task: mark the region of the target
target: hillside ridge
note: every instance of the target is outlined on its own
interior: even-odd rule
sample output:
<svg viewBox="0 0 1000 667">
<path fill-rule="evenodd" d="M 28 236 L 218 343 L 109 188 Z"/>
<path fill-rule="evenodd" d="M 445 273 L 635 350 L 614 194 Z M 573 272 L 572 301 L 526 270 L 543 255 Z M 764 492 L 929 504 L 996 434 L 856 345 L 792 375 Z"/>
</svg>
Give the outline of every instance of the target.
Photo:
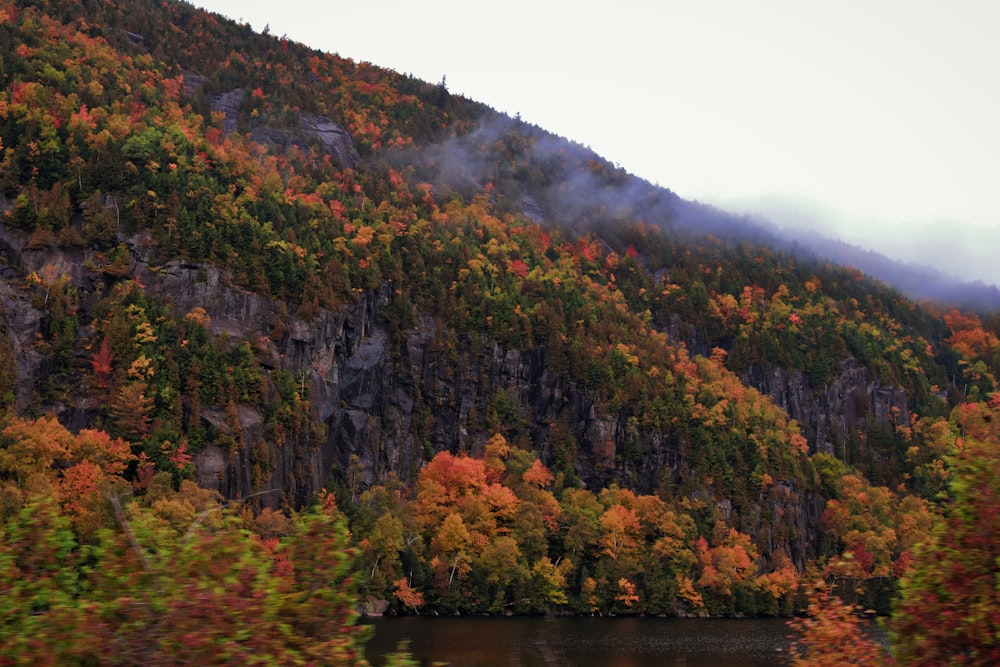
<svg viewBox="0 0 1000 667">
<path fill-rule="evenodd" d="M 694 202 L 632 176 L 588 149 L 425 82 L 270 36 L 172 0 L 0 3 L 0 110 L 3 297 L 0 394 L 10 448 L 57 424 L 73 437 L 96 430 L 125 443 L 118 477 L 141 501 L 158 473 L 164 489 L 213 492 L 279 524 L 329 489 L 351 524 L 367 574 L 362 591 L 403 614 L 423 606 L 408 587 L 419 588 L 436 612 L 589 612 L 735 615 L 791 613 L 804 572 L 846 581 L 860 604 L 883 610 L 948 489 L 948 465 L 970 405 L 989 411 L 1000 360 L 1000 317 L 914 301 L 856 269 L 793 250 L 766 227 Z"/>
</svg>

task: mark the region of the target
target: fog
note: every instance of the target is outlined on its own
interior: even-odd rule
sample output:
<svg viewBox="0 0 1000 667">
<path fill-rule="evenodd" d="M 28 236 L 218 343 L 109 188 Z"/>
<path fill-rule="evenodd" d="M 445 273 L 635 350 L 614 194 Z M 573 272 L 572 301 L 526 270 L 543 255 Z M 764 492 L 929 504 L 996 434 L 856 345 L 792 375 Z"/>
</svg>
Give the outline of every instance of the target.
<svg viewBox="0 0 1000 667">
<path fill-rule="evenodd" d="M 932 267 L 966 282 L 980 281 L 987 284 L 1000 285 L 1000 226 L 975 225 L 956 219 L 890 221 L 883 217 L 863 216 L 816 201 L 790 195 L 770 195 L 756 198 L 721 198 L 714 203 L 725 210 L 750 214 L 768 220 L 778 227 L 790 231 L 809 231 L 869 249 L 900 262 Z"/>
</svg>

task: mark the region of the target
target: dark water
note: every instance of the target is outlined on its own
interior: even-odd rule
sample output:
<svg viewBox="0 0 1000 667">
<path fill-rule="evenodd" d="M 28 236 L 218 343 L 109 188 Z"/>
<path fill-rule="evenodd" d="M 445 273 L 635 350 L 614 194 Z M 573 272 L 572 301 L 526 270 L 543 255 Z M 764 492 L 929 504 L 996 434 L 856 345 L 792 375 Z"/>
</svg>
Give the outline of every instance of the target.
<svg viewBox="0 0 1000 667">
<path fill-rule="evenodd" d="M 408 617 L 374 619 L 375 635 L 366 647 L 366 655 L 373 664 L 381 667 L 385 653 L 393 651 L 400 641 L 410 640 L 409 651 L 424 666 L 437 661 L 446 662 L 453 667 L 549 667 L 553 666 L 602 667 L 776 667 L 788 664 L 789 630 L 783 619 L 709 619 L 534 617 L 494 618 L 459 618 Z"/>
</svg>

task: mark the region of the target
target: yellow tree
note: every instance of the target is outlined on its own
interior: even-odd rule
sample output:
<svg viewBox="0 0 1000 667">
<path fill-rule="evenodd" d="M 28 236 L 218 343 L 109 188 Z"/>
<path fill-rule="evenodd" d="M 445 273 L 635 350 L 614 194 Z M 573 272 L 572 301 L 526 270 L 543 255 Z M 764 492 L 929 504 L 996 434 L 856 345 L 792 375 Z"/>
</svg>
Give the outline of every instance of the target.
<svg viewBox="0 0 1000 667">
<path fill-rule="evenodd" d="M 431 551 L 433 555 L 431 567 L 435 572 L 439 587 L 447 589 L 451 588 L 457 577 L 460 581 L 471 569 L 471 558 L 468 551 L 470 544 L 470 535 L 460 515 L 456 512 L 452 512 L 445 518 L 431 544 Z"/>
<path fill-rule="evenodd" d="M 639 539 L 641 528 L 637 515 L 634 511 L 622 505 L 616 504 L 608 508 L 602 515 L 600 519 L 601 532 L 600 541 L 603 552 L 611 558 L 615 560 L 631 555 L 640 545 Z"/>
</svg>

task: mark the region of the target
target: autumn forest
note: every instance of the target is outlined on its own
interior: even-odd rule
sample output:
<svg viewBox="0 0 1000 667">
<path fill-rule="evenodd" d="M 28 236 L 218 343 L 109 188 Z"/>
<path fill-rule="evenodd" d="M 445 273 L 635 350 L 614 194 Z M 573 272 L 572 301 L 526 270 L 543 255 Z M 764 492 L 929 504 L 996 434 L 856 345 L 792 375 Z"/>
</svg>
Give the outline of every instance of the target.
<svg viewBox="0 0 1000 667">
<path fill-rule="evenodd" d="M 365 664 L 363 614 L 579 614 L 796 618 L 796 664 L 998 664 L 1000 591 L 995 569 L 1000 553 L 1000 314 L 916 301 L 855 269 L 783 245 L 747 220 L 682 199 L 625 172 L 586 148 L 430 83 L 266 34 L 176 0 L 0 0 L 0 478 L 0 664 Z M 890 645 L 871 641 L 858 624 L 863 615 L 883 617 Z"/>
</svg>

